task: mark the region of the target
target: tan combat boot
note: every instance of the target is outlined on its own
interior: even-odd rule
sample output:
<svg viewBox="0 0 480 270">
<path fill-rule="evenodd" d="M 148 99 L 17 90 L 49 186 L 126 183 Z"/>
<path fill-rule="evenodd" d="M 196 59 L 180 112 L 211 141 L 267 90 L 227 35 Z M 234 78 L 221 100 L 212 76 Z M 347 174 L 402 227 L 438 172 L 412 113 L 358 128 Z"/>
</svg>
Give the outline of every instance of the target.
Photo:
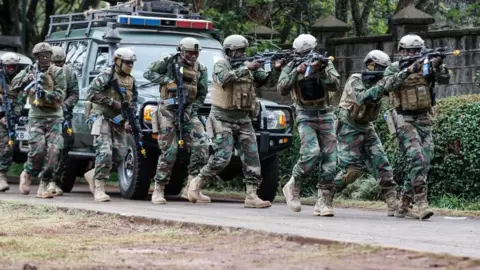
<svg viewBox="0 0 480 270">
<path fill-rule="evenodd" d="M 387 205 L 387 216 L 392 217 L 394 216 L 396 211 L 397 211 L 397 204 L 396 197 L 397 197 L 396 193 L 397 193 L 395 189 L 391 189 L 383 191 L 383 196 Z"/>
<path fill-rule="evenodd" d="M 103 180 L 95 180 L 95 185 L 94 200 L 98 202 L 105 202 L 110 201 L 110 197 L 105 193 L 105 181 Z"/>
<path fill-rule="evenodd" d="M 8 190 L 9 190 L 9 186 L 7 180 L 7 172 L 5 171 L 1 171 L 0 174 L 0 192 L 4 192 Z"/>
<path fill-rule="evenodd" d="M 329 217 L 334 216 L 333 208 L 332 204 L 333 198 L 333 191 L 325 189 L 318 189 L 318 198 L 315 205 L 314 210 L 314 215 L 317 216 L 327 216 Z"/>
<path fill-rule="evenodd" d="M 84 178 L 85 178 L 89 185 L 89 188 L 92 194 L 95 194 L 95 186 L 93 178 L 94 178 L 94 174 L 95 168 L 92 169 L 84 174 Z"/>
<path fill-rule="evenodd" d="M 181 193 L 181 197 L 185 199 L 188 199 L 188 188 L 191 182 L 191 180 L 196 176 L 190 175 L 189 174 L 187 185 L 183 188 Z M 210 203 L 211 201 L 211 199 L 200 191 L 199 194 L 199 199 L 196 201 L 199 203 Z"/>
<path fill-rule="evenodd" d="M 54 196 L 62 196 L 63 194 L 63 190 L 60 188 L 58 186 L 55 182 L 51 182 L 49 183 L 47 188 L 50 193 L 54 194 Z"/>
<path fill-rule="evenodd" d="M 429 219 L 430 217 L 434 215 L 434 213 L 429 207 L 427 199 L 427 194 L 425 193 L 421 193 L 419 194 L 415 194 L 415 201 L 418 207 L 418 218 L 421 220 Z"/>
<path fill-rule="evenodd" d="M 412 201 L 411 197 L 404 195 L 403 194 L 398 202 L 398 205 L 394 216 L 400 218 L 405 218 L 405 217 L 418 219 L 419 217 L 417 213 L 410 207 L 412 202 Z"/>
<path fill-rule="evenodd" d="M 301 210 L 300 191 L 301 184 L 300 181 L 295 181 L 295 178 L 292 176 L 289 181 L 285 184 L 282 190 L 286 200 L 287 205 L 289 206 L 292 211 L 296 212 L 300 212 Z"/>
<path fill-rule="evenodd" d="M 53 198 L 54 196 L 54 194 L 53 193 L 49 191 L 48 186 L 48 182 L 44 181 L 41 181 L 38 188 L 37 195 L 38 198 Z"/>
<path fill-rule="evenodd" d="M 204 179 L 200 176 L 197 176 L 192 179 L 191 179 L 190 183 L 188 187 L 188 193 L 187 193 L 189 201 L 193 203 L 210 203 L 211 201 L 209 197 L 202 194 L 201 192 L 201 188 L 203 184 Z"/>
<path fill-rule="evenodd" d="M 33 176 L 25 171 L 24 170 L 20 176 L 20 181 L 19 188 L 21 193 L 25 195 L 28 195 L 30 192 L 30 188 L 32 177 Z"/>
<path fill-rule="evenodd" d="M 246 184 L 246 197 L 244 203 L 244 207 L 247 208 L 266 208 L 271 207 L 271 203 L 268 201 L 264 201 L 259 198 L 257 194 L 257 191 L 258 187 L 254 185 L 250 184 Z"/>
<path fill-rule="evenodd" d="M 156 182 L 155 181 L 155 186 L 151 201 L 154 204 L 166 204 L 166 199 L 165 201 L 164 195 L 165 185 L 160 184 Z"/>
</svg>

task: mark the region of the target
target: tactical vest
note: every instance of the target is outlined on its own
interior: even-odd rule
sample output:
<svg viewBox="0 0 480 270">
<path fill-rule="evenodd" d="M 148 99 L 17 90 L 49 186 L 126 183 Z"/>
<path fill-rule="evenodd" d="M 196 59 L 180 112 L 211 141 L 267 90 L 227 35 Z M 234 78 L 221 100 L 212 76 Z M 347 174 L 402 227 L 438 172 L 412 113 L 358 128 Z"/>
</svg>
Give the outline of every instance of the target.
<svg viewBox="0 0 480 270">
<path fill-rule="evenodd" d="M 54 78 L 53 74 L 54 70 L 53 69 L 57 67 L 52 65 L 48 68 L 48 70 L 44 73 L 43 86 L 44 91 L 45 90 L 46 94 L 49 94 L 53 92 L 53 91 L 56 87 Z M 35 105 L 36 96 L 34 91 L 30 91 L 29 94 L 29 102 L 32 106 L 43 107 L 56 108 L 60 108 L 62 104 L 62 101 L 47 102 L 43 99 L 39 99 L 37 105 Z"/>
<path fill-rule="evenodd" d="M 315 106 L 321 104 L 327 100 L 328 102 L 328 93 L 325 88 L 318 74 L 314 74 L 306 78 L 305 78 L 304 74 L 298 74 L 297 79 L 294 85 L 293 97 L 295 101 L 301 105 Z"/>
<path fill-rule="evenodd" d="M 351 82 L 357 79 L 361 80 L 362 78 L 361 74 L 356 73 L 351 76 L 346 83 L 342 96 L 340 100 L 339 106 L 343 108 L 349 112 L 349 116 L 354 120 L 360 122 L 370 122 L 376 120 L 379 114 L 381 106 L 381 103 L 377 102 L 374 102 L 360 105 L 358 101 L 355 93 L 355 89 L 352 87 Z"/>
<path fill-rule="evenodd" d="M 187 91 L 188 95 L 188 103 L 190 104 L 194 103 L 197 95 L 198 71 L 199 65 L 197 61 L 193 67 L 183 65 L 183 88 Z M 161 99 L 166 100 L 170 98 L 176 98 L 176 92 L 168 92 L 166 85 L 160 87 L 160 93 Z"/>
<path fill-rule="evenodd" d="M 133 95 L 134 79 L 130 76 L 119 76 L 116 71 L 112 79 L 117 78 L 118 80 L 121 91 L 123 87 L 124 91 L 125 101 L 132 103 Z M 111 106 L 93 103 L 92 108 L 97 111 L 102 111 L 104 116 L 111 118 L 115 117 L 118 114 Z M 104 91 L 104 96 L 112 98 L 116 101 L 121 101 L 122 97 L 108 84 L 105 93 Z"/>
<path fill-rule="evenodd" d="M 427 80 L 420 73 L 415 73 L 410 75 L 404 80 L 404 84 L 401 86 L 399 90 L 390 93 L 390 102 L 393 104 L 394 108 L 406 111 L 427 110 L 431 108 L 430 86 Z"/>
<path fill-rule="evenodd" d="M 212 85 L 213 87 L 211 95 L 212 99 L 212 104 L 223 109 L 230 110 L 253 110 L 253 106 L 255 103 L 256 96 L 255 91 L 253 84 L 253 76 L 250 71 L 242 77 L 233 82 L 229 82 L 223 85 L 213 80 Z"/>
</svg>

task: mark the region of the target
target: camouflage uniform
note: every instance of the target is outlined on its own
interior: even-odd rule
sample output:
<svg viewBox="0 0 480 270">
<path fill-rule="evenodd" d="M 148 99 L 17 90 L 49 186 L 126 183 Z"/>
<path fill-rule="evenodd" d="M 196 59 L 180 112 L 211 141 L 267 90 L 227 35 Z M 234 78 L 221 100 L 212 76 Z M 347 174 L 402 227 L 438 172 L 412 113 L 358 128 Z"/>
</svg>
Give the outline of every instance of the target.
<svg viewBox="0 0 480 270">
<path fill-rule="evenodd" d="M 167 105 L 169 98 L 175 98 L 176 84 L 172 81 L 176 80 L 174 73 L 175 64 L 178 63 L 183 66 L 183 86 L 188 95 L 187 105 L 185 109 L 185 121 L 182 127 L 181 126 L 186 146 L 191 149 L 190 161 L 188 168 L 188 174 L 190 180 L 199 173 L 201 168 L 207 163 L 209 154 L 208 146 L 204 128 L 198 117 L 197 112 L 198 108 L 203 104 L 208 92 L 208 75 L 206 67 L 197 61 L 192 65 L 187 64 L 180 55 L 164 55 L 161 59 L 151 64 L 144 74 L 144 77 L 149 81 L 160 84 L 160 90 L 161 100 L 159 103 L 158 109 L 154 117 L 157 117 L 158 125 L 152 128 L 159 133 L 158 142 L 161 153 L 158 162 L 155 179 L 159 196 L 152 196 L 152 203 L 162 204 L 166 202 L 164 198 L 163 189 L 168 184 L 173 167 L 176 161 L 178 150 L 178 124 L 177 108 Z M 174 91 L 168 92 L 168 88 L 174 88 Z"/>
<path fill-rule="evenodd" d="M 261 69 L 251 72 L 244 63 L 232 65 L 229 60 L 220 60 L 215 63 L 213 72 L 212 107 L 206 123 L 207 133 L 212 141 L 214 153 L 209 159 L 207 165 L 202 168 L 199 175 L 193 179 L 188 191 L 188 199 L 195 203 L 199 198 L 199 194 L 202 183 L 206 179 L 213 180 L 228 164 L 232 156 L 234 147 L 238 150 L 243 166 L 244 181 L 247 188 L 247 194 L 244 206 L 248 208 L 263 208 L 271 206 L 270 202 L 261 200 L 256 193 L 261 181 L 261 168 L 256 137 L 250 117 L 257 104 L 253 82 L 265 82 L 269 76 Z M 224 49 L 229 56 L 229 50 L 244 49 L 248 46 L 247 40 L 239 35 L 231 35 L 224 40 Z"/>
<path fill-rule="evenodd" d="M 62 133 L 63 112 L 61 106 L 65 98 L 66 81 L 64 73 L 62 69 L 55 66 L 51 65 L 44 72 L 44 80 L 43 87 L 46 92 L 44 98 L 40 98 L 36 100 L 35 93 L 33 89 L 26 93 L 22 91 L 33 79 L 38 72 L 39 63 L 39 59 L 35 64 L 24 69 L 12 80 L 12 91 L 19 93 L 15 110 L 18 117 L 25 104 L 27 97 L 31 106 L 28 117 L 28 129 L 30 134 L 28 159 L 24 166 L 24 170 L 21 176 L 20 190 L 25 195 L 29 194 L 29 186 L 32 176 L 40 178 L 40 185 L 36 196 L 42 198 L 52 198 L 53 194 L 46 189 L 49 182 L 54 182 L 54 173 L 58 164 L 58 158 L 64 143 Z M 34 48 L 34 55 L 37 46 L 44 48 L 52 47 L 45 43 L 39 43 Z M 48 52 L 48 49 L 44 49 L 43 51 Z"/>
<path fill-rule="evenodd" d="M 339 170 L 335 178 L 335 191 L 339 192 L 363 174 L 363 168 L 365 164 L 372 171 L 374 176 L 378 181 L 382 194 L 387 202 L 388 210 L 388 216 L 393 216 L 396 206 L 396 183 L 393 179 L 393 172 L 381 142 L 375 130 L 373 123 L 378 116 L 381 105 L 381 100 L 388 82 L 384 79 L 367 89 L 362 79 L 362 74 L 353 74 L 346 82 L 340 103 L 340 110 L 337 129 L 338 151 L 338 164 Z"/>
<path fill-rule="evenodd" d="M 15 101 L 17 94 L 11 90 L 9 86 L 11 79 L 13 79 L 17 73 L 18 68 L 17 65 L 21 59 L 14 53 L 5 53 L 0 60 L 2 65 L 6 65 L 15 66 L 15 70 L 10 74 L 7 73 L 6 67 L 0 71 L 3 75 L 3 79 L 5 80 L 6 89 L 1 88 L 3 83 L 0 83 L 0 119 L 5 118 L 6 116 L 6 111 L 4 100 L 7 101 L 7 99 Z M 9 145 L 10 138 L 6 126 L 0 123 L 0 192 L 10 190 L 7 181 L 7 174 L 8 170 L 12 163 L 13 153 L 13 146 Z M 7 91 L 7 96 L 3 95 L 5 90 Z"/>
<path fill-rule="evenodd" d="M 315 208 L 314 215 L 327 216 L 334 216 L 331 207 L 333 183 L 336 170 L 336 149 L 337 145 L 334 124 L 334 115 L 329 105 L 328 90 L 337 90 L 338 81 L 340 76 L 330 61 L 323 67 L 315 71 L 307 77 L 303 74 L 298 72 L 295 61 L 291 61 L 282 71 L 277 87 L 278 92 L 283 96 L 288 95 L 291 91 L 296 109 L 296 121 L 301 143 L 300 148 L 300 157 L 292 171 L 292 177 L 283 189 L 287 202 L 293 211 L 297 212 L 301 211 L 299 195 L 302 178 L 310 176 L 317 163 L 321 171 L 317 186 L 319 198 Z M 315 48 L 316 40 L 311 35 L 300 35 L 294 42 L 294 49 L 297 40 L 304 39 L 312 43 L 308 50 Z"/>
<path fill-rule="evenodd" d="M 68 127 L 72 128 L 73 109 L 78 102 L 79 94 L 79 89 L 78 85 L 77 76 L 74 71 L 70 66 L 65 65 L 61 68 L 63 68 L 66 78 L 67 85 L 66 96 L 65 100 L 63 104 L 66 110 L 66 114 L 64 111 L 64 122 L 62 127 L 64 140 L 64 149 L 63 149 L 59 160 L 59 164 L 55 173 L 57 185 L 62 181 L 60 173 L 66 171 L 66 161 L 68 157 L 68 153 L 70 149 L 73 144 L 73 135 L 67 133 L 67 129 L 65 125 L 68 122 Z M 64 192 L 57 187 L 55 191 L 56 194 L 59 195 Z"/>
<path fill-rule="evenodd" d="M 419 211 L 420 219 L 425 219 L 434 214 L 428 209 L 427 194 L 427 178 L 433 156 L 434 147 L 432 135 L 432 117 L 430 113 L 431 108 L 434 103 L 434 99 L 430 94 L 433 90 L 429 81 L 424 78 L 420 73 L 414 73 L 410 74 L 404 71 L 399 71 L 399 62 L 394 62 L 385 72 L 385 76 L 397 74 L 398 77 L 403 78 L 403 83 L 393 86 L 390 95 L 390 101 L 394 108 L 394 114 L 393 121 L 396 127 L 396 134 L 400 148 L 404 153 L 407 165 L 407 169 L 408 173 L 404 183 L 400 205 L 402 212 L 398 217 L 403 217 L 414 197 L 419 207 Z M 450 75 L 448 69 L 442 64 L 436 71 L 435 81 L 442 84 L 448 84 Z M 412 99 L 412 93 L 416 97 Z"/>
<path fill-rule="evenodd" d="M 98 75 L 91 83 L 87 91 L 87 100 L 93 104 L 89 119 L 93 121 L 91 134 L 94 136 L 94 147 L 96 152 L 94 174 L 95 188 L 94 199 L 101 202 L 110 200 L 109 196 L 105 194 L 105 183 L 109 178 L 112 167 L 112 161 L 116 164 L 121 164 L 126 156 L 127 136 L 123 120 L 119 124 L 115 123 L 114 118 L 121 115 L 121 110 L 117 110 L 112 106 L 114 101 L 121 102 L 121 97 L 109 84 L 112 79 L 118 79 L 120 87 L 125 89 L 125 98 L 136 111 L 136 106 L 138 93 L 135 87 L 135 83 L 134 78 L 123 73 L 117 65 L 112 75 L 112 68 L 107 68 Z"/>
</svg>

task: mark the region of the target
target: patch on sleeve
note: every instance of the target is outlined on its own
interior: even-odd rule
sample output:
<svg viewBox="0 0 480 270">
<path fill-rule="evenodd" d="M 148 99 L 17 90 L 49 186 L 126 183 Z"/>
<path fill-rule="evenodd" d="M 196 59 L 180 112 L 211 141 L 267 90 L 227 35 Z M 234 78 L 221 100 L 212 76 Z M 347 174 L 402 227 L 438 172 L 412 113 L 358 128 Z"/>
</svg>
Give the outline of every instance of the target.
<svg viewBox="0 0 480 270">
<path fill-rule="evenodd" d="M 95 86 L 100 87 L 102 87 L 105 81 L 104 80 L 103 76 L 100 76 L 96 78 L 95 81 Z"/>
</svg>

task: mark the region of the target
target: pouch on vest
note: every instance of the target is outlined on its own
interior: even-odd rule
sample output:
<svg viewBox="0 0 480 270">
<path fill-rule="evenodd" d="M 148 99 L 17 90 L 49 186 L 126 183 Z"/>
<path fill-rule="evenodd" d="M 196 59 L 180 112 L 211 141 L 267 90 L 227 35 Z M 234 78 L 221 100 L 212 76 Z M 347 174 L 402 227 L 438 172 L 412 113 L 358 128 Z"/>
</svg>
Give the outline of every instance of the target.
<svg viewBox="0 0 480 270">
<path fill-rule="evenodd" d="M 92 126 L 91 135 L 96 136 L 100 135 L 102 127 L 103 119 L 103 117 L 97 117 L 95 121 L 94 121 Z"/>
<path fill-rule="evenodd" d="M 303 100 L 308 101 L 312 101 L 321 100 L 325 98 L 325 90 L 323 84 L 316 78 L 307 78 L 299 81 L 299 85 Z"/>
</svg>

